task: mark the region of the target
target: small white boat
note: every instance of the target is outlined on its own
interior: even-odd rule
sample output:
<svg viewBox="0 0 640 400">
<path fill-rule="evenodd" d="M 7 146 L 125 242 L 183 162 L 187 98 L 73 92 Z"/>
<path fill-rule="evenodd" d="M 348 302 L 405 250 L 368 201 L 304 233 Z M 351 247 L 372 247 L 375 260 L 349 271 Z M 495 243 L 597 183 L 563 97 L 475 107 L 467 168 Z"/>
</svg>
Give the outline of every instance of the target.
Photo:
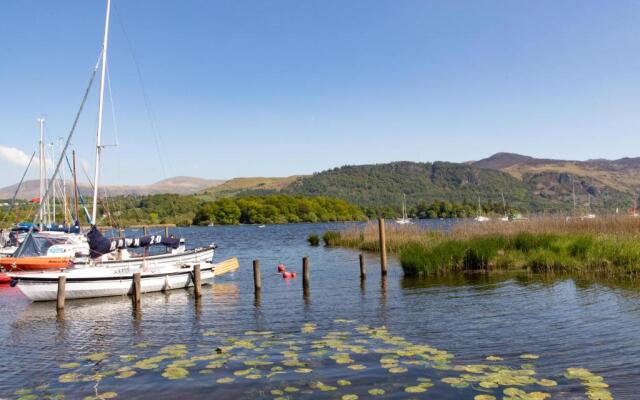
<svg viewBox="0 0 640 400">
<path fill-rule="evenodd" d="M 411 224 L 412 222 L 408 217 L 407 219 L 406 208 L 406 194 L 403 193 L 403 199 L 402 214 L 403 212 L 402 218 L 396 219 L 396 223 L 403 225 L 406 224 Z"/>
</svg>

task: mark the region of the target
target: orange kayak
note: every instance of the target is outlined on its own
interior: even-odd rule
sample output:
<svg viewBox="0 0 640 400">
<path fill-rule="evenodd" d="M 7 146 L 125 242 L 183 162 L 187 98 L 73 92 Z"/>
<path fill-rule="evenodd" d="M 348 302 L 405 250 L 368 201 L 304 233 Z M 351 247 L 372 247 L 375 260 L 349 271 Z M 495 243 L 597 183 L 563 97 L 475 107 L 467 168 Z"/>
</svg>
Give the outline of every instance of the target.
<svg viewBox="0 0 640 400">
<path fill-rule="evenodd" d="M 71 264 L 70 258 L 66 257 L 31 257 L 15 258 L 9 257 L 7 258 L 0 258 L 0 264 L 6 271 L 30 271 L 39 270 L 62 269 L 69 267 Z"/>
</svg>

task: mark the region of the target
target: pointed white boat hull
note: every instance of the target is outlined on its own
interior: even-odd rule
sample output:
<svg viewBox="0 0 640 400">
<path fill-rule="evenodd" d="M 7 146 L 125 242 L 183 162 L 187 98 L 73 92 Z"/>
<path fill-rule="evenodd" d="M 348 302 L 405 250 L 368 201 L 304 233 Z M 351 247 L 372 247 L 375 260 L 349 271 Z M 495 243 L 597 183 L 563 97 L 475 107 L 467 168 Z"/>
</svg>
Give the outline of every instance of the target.
<svg viewBox="0 0 640 400">
<path fill-rule="evenodd" d="M 57 299 L 58 280 L 59 276 L 66 276 L 65 299 L 75 299 L 114 296 L 121 296 L 132 294 L 133 286 L 133 274 L 139 272 L 141 276 L 141 292 L 154 292 L 173 289 L 185 288 L 193 284 L 192 276 L 195 265 L 200 265 L 201 273 L 201 281 L 204 285 L 213 283 L 216 265 L 211 262 L 214 252 L 214 248 L 206 248 L 198 251 L 188 252 L 177 255 L 164 255 L 147 257 L 146 260 L 132 260 L 103 262 L 97 266 L 78 266 L 58 272 L 46 272 L 16 273 L 8 274 L 14 281 L 21 292 L 32 301 L 51 301 Z"/>
</svg>

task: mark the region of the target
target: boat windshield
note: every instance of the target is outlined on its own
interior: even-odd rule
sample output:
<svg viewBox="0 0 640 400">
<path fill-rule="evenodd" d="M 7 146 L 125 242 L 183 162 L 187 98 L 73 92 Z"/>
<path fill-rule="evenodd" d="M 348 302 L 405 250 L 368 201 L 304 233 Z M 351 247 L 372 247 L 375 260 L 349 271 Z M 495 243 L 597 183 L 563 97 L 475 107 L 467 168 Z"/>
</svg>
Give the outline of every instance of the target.
<svg viewBox="0 0 640 400">
<path fill-rule="evenodd" d="M 20 257 L 30 257 L 43 256 L 47 254 L 47 252 L 51 246 L 61 244 L 65 244 L 69 241 L 64 237 L 56 237 L 41 235 L 32 235 L 27 238 L 23 244 L 22 248 L 22 252 L 20 253 Z M 16 257 L 19 251 L 16 251 L 15 255 Z"/>
</svg>

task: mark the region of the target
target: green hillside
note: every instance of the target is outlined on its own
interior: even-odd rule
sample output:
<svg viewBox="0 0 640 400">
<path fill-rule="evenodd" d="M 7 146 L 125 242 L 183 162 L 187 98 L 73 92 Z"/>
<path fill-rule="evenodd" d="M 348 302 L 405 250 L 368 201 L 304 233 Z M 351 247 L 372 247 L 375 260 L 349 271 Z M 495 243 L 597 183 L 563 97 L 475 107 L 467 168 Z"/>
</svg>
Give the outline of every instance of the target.
<svg viewBox="0 0 640 400">
<path fill-rule="evenodd" d="M 372 211 L 397 211 L 401 209 L 402 193 L 406 194 L 409 208 L 421 203 L 430 203 L 436 200 L 447 200 L 451 202 L 477 204 L 479 197 L 482 203 L 502 203 L 502 193 L 509 205 L 522 211 L 539 211 L 545 209 L 559 207 L 556 203 L 534 195 L 527 184 L 506 173 L 494 170 L 478 168 L 465 164 L 443 162 L 427 163 L 403 162 L 395 162 L 387 164 L 352 166 L 346 166 L 329 170 L 305 177 L 284 188 L 283 192 L 310 196 L 323 195 L 342 199 L 365 208 L 370 215 Z"/>
</svg>

